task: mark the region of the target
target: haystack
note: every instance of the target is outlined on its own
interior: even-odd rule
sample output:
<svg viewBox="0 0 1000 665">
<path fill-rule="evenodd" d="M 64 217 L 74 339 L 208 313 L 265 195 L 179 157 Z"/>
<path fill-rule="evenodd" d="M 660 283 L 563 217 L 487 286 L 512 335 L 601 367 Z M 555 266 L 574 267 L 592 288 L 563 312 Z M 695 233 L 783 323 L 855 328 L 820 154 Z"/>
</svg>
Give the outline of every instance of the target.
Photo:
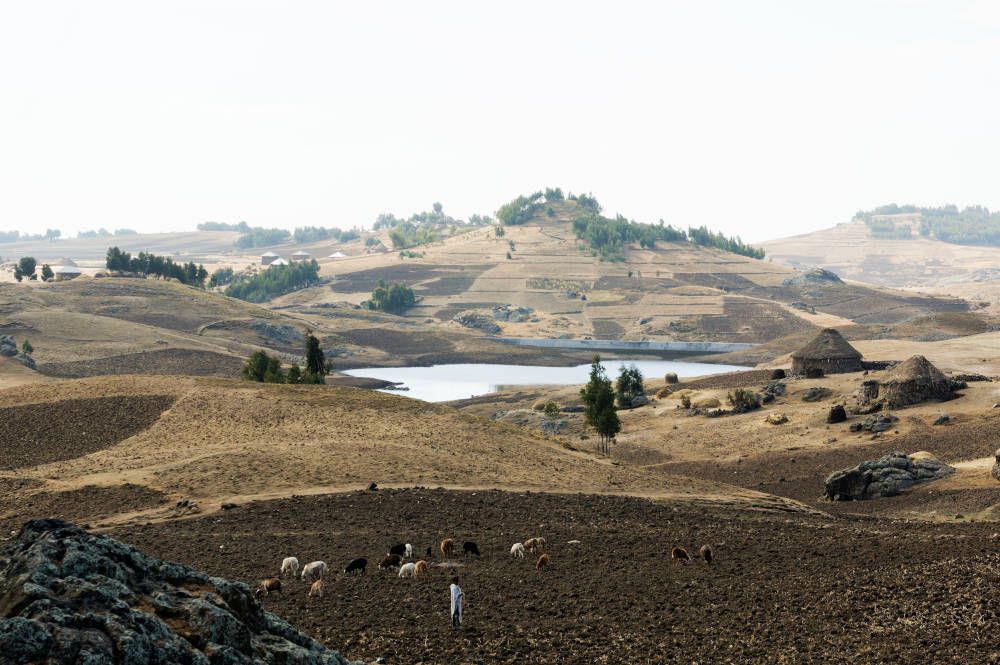
<svg viewBox="0 0 1000 665">
<path fill-rule="evenodd" d="M 948 400 L 955 397 L 951 383 L 948 378 L 922 355 L 915 355 L 891 370 L 881 379 L 879 386 L 879 396 L 892 408 L 920 403 L 931 399 Z"/>
<path fill-rule="evenodd" d="M 837 330 L 830 328 L 823 330 L 805 346 L 792 354 L 792 370 L 794 374 L 805 374 L 810 370 L 821 370 L 824 374 L 854 372 L 863 370 L 861 353 L 852 347 Z"/>
</svg>

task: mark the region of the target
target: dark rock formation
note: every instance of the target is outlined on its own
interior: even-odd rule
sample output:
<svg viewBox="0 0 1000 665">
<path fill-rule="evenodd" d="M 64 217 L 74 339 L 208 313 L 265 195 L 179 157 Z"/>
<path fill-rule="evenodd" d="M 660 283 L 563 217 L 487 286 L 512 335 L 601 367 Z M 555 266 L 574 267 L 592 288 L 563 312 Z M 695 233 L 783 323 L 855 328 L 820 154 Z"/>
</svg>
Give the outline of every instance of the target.
<svg viewBox="0 0 1000 665">
<path fill-rule="evenodd" d="M 802 399 L 805 402 L 815 402 L 820 401 L 831 395 L 831 391 L 824 387 L 811 387 L 804 392 Z"/>
<path fill-rule="evenodd" d="M 784 369 L 779 368 L 772 371 L 770 375 L 770 380 L 781 380 L 786 378 L 786 373 Z"/>
<path fill-rule="evenodd" d="M 992 468 L 991 473 L 996 480 L 1000 481 L 1000 449 L 997 449 L 994 454 L 995 458 L 995 462 Z"/>
<path fill-rule="evenodd" d="M 829 499 L 837 501 L 854 500 L 863 500 L 897 495 L 916 484 L 938 479 L 953 474 L 955 469 L 924 453 L 909 456 L 901 452 L 894 452 L 877 460 L 866 461 L 853 468 L 836 471 L 828 476 L 825 481 L 825 496 Z"/>
<path fill-rule="evenodd" d="M 329 650 L 274 615 L 264 611 L 246 585 L 212 577 L 183 566 L 151 559 L 132 547 L 105 536 L 94 535 L 59 520 L 38 520 L 27 523 L 16 538 L 0 549 L 0 663 L 130 663 L 210 665 L 262 664 L 307 665 L 351 665 L 339 653 Z"/>
<path fill-rule="evenodd" d="M 457 315 L 451 320 L 467 328 L 477 329 L 492 335 L 499 334 L 503 329 L 491 318 L 476 312 L 467 311 Z"/>
<path fill-rule="evenodd" d="M 835 424 L 847 421 L 847 414 L 843 405 L 838 404 L 831 407 L 827 419 L 827 424 Z"/>
<path fill-rule="evenodd" d="M 28 354 L 21 352 L 13 336 L 7 335 L 0 335 L 0 355 L 13 358 L 31 369 L 36 369 L 36 364 L 33 358 Z"/>
</svg>

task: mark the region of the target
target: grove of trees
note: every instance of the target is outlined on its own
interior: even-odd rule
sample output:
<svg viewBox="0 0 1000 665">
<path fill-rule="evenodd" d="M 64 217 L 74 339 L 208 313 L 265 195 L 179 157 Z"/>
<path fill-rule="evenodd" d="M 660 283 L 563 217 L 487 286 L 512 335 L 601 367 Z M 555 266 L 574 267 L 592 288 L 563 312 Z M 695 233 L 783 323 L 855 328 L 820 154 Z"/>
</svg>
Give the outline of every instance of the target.
<svg viewBox="0 0 1000 665">
<path fill-rule="evenodd" d="M 633 364 L 629 366 L 622 365 L 619 372 L 619 376 L 616 382 L 616 398 L 618 407 L 627 409 L 632 407 L 632 403 L 634 399 L 645 394 L 642 372 Z"/>
<path fill-rule="evenodd" d="M 412 289 L 403 283 L 396 282 L 389 284 L 381 280 L 373 291 L 369 300 L 365 304 L 369 309 L 391 313 L 400 313 L 415 304 L 416 298 Z"/>
<path fill-rule="evenodd" d="M 284 229 L 254 227 L 247 230 L 234 242 L 235 247 L 243 249 L 270 246 L 287 241 L 291 236 L 290 232 Z"/>
<path fill-rule="evenodd" d="M 319 264 L 314 260 L 290 263 L 289 265 L 272 265 L 255 275 L 241 278 L 229 285 L 225 291 L 225 295 L 255 303 L 262 303 L 280 295 L 301 289 L 319 282 Z"/>
<path fill-rule="evenodd" d="M 298 364 L 292 364 L 287 371 L 283 370 L 280 359 L 270 355 L 264 350 L 255 351 L 244 363 L 242 371 L 243 377 L 248 380 L 266 383 L 291 384 L 325 384 L 325 375 L 329 372 L 319 340 L 309 331 L 305 339 L 305 371 Z"/>
<path fill-rule="evenodd" d="M 171 258 L 143 252 L 134 257 L 128 252 L 122 251 L 116 246 L 108 249 L 106 256 L 106 267 L 109 271 L 130 272 L 147 276 L 152 275 L 162 278 L 172 278 L 189 285 L 204 287 L 208 274 L 204 266 L 189 262 L 182 264 L 174 262 Z"/>
</svg>

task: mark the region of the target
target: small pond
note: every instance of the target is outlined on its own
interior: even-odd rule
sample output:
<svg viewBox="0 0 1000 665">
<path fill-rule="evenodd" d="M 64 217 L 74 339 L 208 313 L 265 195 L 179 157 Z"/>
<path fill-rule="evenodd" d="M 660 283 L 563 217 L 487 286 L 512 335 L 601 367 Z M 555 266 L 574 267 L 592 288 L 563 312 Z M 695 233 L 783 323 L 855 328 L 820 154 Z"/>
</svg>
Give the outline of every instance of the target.
<svg viewBox="0 0 1000 665">
<path fill-rule="evenodd" d="M 424 367 L 363 368 L 344 371 L 350 376 L 367 377 L 399 383 L 406 391 L 389 391 L 413 398 L 434 402 L 462 399 L 499 391 L 511 386 L 542 385 L 582 385 L 588 380 L 590 364 L 567 367 L 552 367 L 494 364 L 447 364 Z M 646 378 L 661 381 L 663 376 L 670 371 L 676 373 L 682 378 L 745 370 L 746 367 L 728 365 L 674 361 L 642 360 L 607 360 L 603 362 L 610 378 L 616 378 L 621 365 L 635 364 Z"/>
</svg>

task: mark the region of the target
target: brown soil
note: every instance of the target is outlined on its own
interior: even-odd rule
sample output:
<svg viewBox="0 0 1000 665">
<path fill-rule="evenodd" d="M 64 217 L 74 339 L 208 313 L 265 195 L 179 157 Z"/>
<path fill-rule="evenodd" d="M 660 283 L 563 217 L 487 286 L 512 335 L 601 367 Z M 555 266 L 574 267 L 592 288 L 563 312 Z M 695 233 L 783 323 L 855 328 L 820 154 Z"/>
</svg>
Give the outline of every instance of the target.
<svg viewBox="0 0 1000 665">
<path fill-rule="evenodd" d="M 106 516 L 152 508 L 168 502 L 168 497 L 161 492 L 137 485 L 127 483 L 122 485 L 107 487 L 88 486 L 64 492 L 44 491 L 28 496 L 21 494 L 17 501 L 12 503 L 0 502 L 7 509 L 0 512 L 0 533 L 6 533 L 15 529 L 30 519 L 56 517 L 70 521 L 85 523 Z"/>
<path fill-rule="evenodd" d="M 350 657 L 370 661 L 381 655 L 390 663 L 513 663 L 517 662 L 596 663 L 999 662 L 1000 640 L 995 633 L 1000 558 L 990 537 L 996 526 L 983 524 L 939 525 L 793 515 L 786 517 L 609 496 L 406 490 L 307 497 L 249 504 L 231 512 L 179 522 L 118 529 L 114 535 L 150 553 L 250 583 L 276 573 L 282 557 L 295 554 L 302 562 L 321 558 L 331 565 L 324 599 L 306 599 L 306 584 L 289 579 L 284 593 L 265 600 L 268 608 Z M 443 567 L 436 553 L 426 579 L 399 579 L 394 572 L 378 572 L 374 565 L 392 542 L 412 542 L 419 556 L 443 537 L 476 541 L 484 554 Z M 547 537 L 552 564 L 536 572 L 532 558 L 517 560 L 508 556 L 511 543 L 537 534 Z M 453 632 L 448 620 L 448 583 L 457 573 L 466 596 L 465 626 Z M 670 565 L 669 549 L 676 544 L 694 552 L 703 543 L 713 544 L 714 564 Z M 369 558 L 369 575 L 346 578 L 342 567 L 357 555 Z"/>
<path fill-rule="evenodd" d="M 73 459 L 107 448 L 148 428 L 173 403 L 173 398 L 166 396 L 134 396 L 73 399 L 0 408 L 0 468 L 14 469 Z"/>
<path fill-rule="evenodd" d="M 77 378 L 89 376 L 138 374 L 239 377 L 243 362 L 240 358 L 213 352 L 184 349 L 165 349 L 161 351 L 146 352 L 71 362 L 51 362 L 38 365 L 38 371 L 49 376 L 65 378 Z"/>
</svg>

